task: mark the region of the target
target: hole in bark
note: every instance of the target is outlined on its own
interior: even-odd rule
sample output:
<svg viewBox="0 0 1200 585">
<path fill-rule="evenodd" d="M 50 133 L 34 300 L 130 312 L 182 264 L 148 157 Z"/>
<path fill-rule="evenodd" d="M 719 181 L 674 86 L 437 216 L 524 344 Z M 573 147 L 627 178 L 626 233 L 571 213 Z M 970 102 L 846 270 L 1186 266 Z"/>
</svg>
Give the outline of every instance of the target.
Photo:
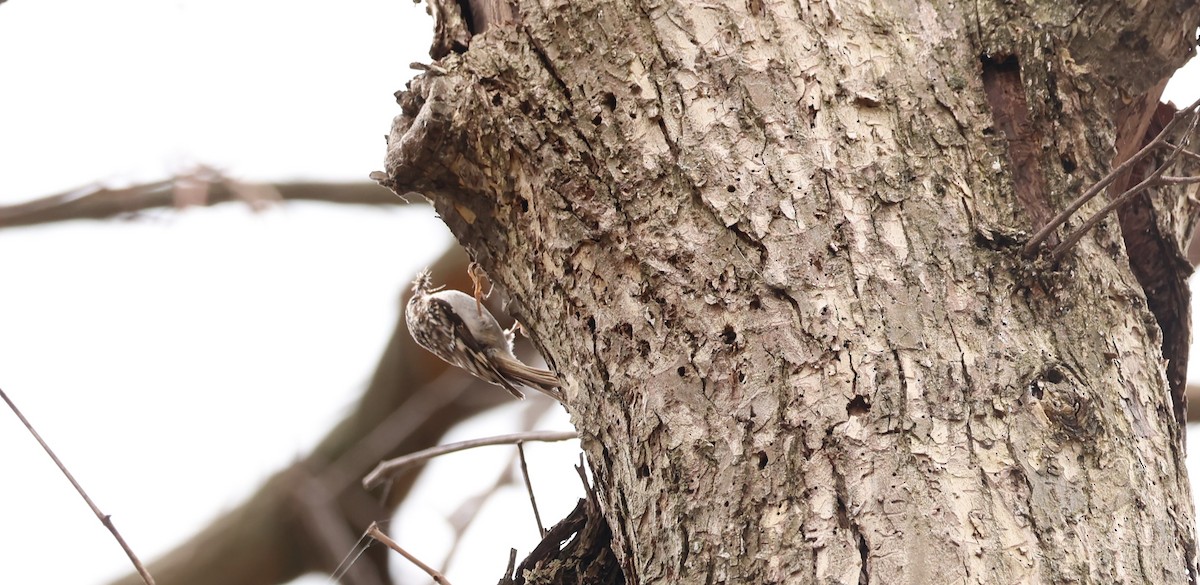
<svg viewBox="0 0 1200 585">
<path fill-rule="evenodd" d="M 587 320 L 587 325 L 590 332 L 594 334 L 596 331 L 596 322 L 594 316 L 590 316 Z"/>
<path fill-rule="evenodd" d="M 678 369 L 677 367 L 677 373 L 680 378 L 686 377 L 686 368 L 682 366 L 681 365 Z"/>
<path fill-rule="evenodd" d="M 604 94 L 603 101 L 604 105 L 610 110 L 615 110 L 617 105 L 617 100 L 615 95 L 609 91 Z"/>
<path fill-rule="evenodd" d="M 460 2 L 458 3 L 465 26 L 472 35 L 480 34 L 478 29 L 477 31 L 477 24 L 474 19 L 472 7 L 470 2 Z M 465 47 L 463 51 L 459 52 L 465 52 Z"/>
<path fill-rule="evenodd" d="M 1030 385 L 1030 393 L 1032 397 L 1039 400 L 1043 398 L 1044 392 L 1040 381 L 1036 381 Z"/>
<path fill-rule="evenodd" d="M 523 213 L 527 213 L 529 210 L 529 204 L 527 199 L 518 197 L 518 199 L 522 214 Z"/>
<path fill-rule="evenodd" d="M 523 114 L 528 115 L 532 111 L 532 107 L 527 101 L 523 101 L 518 104 L 518 108 Z"/>
<path fill-rule="evenodd" d="M 1055 368 L 1050 368 L 1045 371 L 1045 379 L 1051 383 L 1057 384 L 1062 382 L 1065 380 L 1065 376 L 1062 372 Z"/>
<path fill-rule="evenodd" d="M 735 185 L 731 184 L 727 186 L 727 192 L 732 193 L 736 192 L 737 189 Z"/>
<path fill-rule="evenodd" d="M 847 405 L 846 409 L 848 414 L 851 416 L 860 416 L 866 414 L 870 409 L 870 405 L 863 396 L 855 396 Z"/>
<path fill-rule="evenodd" d="M 602 120 L 602 116 L 598 113 L 592 120 L 593 125 L 599 126 L 601 124 Z"/>
<path fill-rule="evenodd" d="M 650 473 L 649 469 L 647 465 L 643 464 L 638 468 L 636 473 L 638 478 L 645 478 L 649 477 Z"/>
<path fill-rule="evenodd" d="M 1016 72 L 1020 71 L 1019 61 L 1016 55 L 997 55 L 981 54 L 980 59 L 985 69 L 991 69 L 997 71 Z"/>
<path fill-rule="evenodd" d="M 640 356 L 644 358 L 648 356 L 651 350 L 650 344 L 644 340 L 639 340 L 639 346 L 638 351 Z"/>
<path fill-rule="evenodd" d="M 721 334 L 721 338 L 725 344 L 729 345 L 733 345 L 737 339 L 737 335 L 735 331 L 731 325 L 726 325 L 726 326 Z"/>
<path fill-rule="evenodd" d="M 761 299 L 762 298 L 756 297 L 750 301 L 749 305 L 751 309 L 756 310 L 761 310 L 763 306 Z"/>
<path fill-rule="evenodd" d="M 633 337 L 633 329 L 631 323 L 624 323 L 616 327 L 617 332 L 623 335 L 627 338 L 632 339 Z"/>
<path fill-rule="evenodd" d="M 1063 155 L 1060 160 L 1062 167 L 1065 172 L 1069 174 L 1075 171 L 1077 167 L 1077 165 L 1070 155 Z"/>
<path fill-rule="evenodd" d="M 758 469 L 762 470 L 766 467 L 769 461 L 768 455 L 763 451 L 759 451 L 757 454 L 758 461 L 757 465 Z"/>
<path fill-rule="evenodd" d="M 739 384 L 742 384 L 746 382 L 747 376 L 743 373 L 738 371 L 737 376 Z"/>
<path fill-rule="evenodd" d="M 502 103 L 502 99 L 501 94 L 497 93 L 492 96 L 491 102 L 493 106 L 500 106 Z"/>
</svg>

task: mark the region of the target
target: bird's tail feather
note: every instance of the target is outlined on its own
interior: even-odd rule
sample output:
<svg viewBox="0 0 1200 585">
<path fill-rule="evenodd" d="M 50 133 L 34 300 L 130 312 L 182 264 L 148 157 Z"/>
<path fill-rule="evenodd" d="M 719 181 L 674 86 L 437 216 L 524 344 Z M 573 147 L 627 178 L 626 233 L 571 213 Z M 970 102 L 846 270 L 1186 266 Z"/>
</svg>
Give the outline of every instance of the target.
<svg viewBox="0 0 1200 585">
<path fill-rule="evenodd" d="M 559 387 L 559 382 L 556 376 L 548 370 L 532 367 L 513 359 L 501 356 L 496 356 L 495 362 L 500 373 L 506 377 L 516 380 L 523 384 L 541 392 L 560 402 L 565 401 Z"/>
</svg>

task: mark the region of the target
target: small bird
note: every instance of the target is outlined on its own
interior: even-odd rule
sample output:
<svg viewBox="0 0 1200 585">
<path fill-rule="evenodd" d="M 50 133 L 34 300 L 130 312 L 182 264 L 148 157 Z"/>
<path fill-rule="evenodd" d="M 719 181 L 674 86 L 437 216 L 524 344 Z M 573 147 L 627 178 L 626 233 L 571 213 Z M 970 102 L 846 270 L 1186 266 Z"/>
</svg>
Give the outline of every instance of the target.
<svg viewBox="0 0 1200 585">
<path fill-rule="evenodd" d="M 516 358 L 512 351 L 513 333 L 503 330 L 494 316 L 473 297 L 457 290 L 432 289 L 430 272 L 426 270 L 419 273 L 413 283 L 413 294 L 406 306 L 406 320 L 409 331 L 416 343 L 448 363 L 464 369 L 484 381 L 501 386 L 518 399 L 525 398 L 518 386 L 529 386 L 561 402 L 563 398 L 556 376 L 550 371 L 526 365 Z"/>
</svg>

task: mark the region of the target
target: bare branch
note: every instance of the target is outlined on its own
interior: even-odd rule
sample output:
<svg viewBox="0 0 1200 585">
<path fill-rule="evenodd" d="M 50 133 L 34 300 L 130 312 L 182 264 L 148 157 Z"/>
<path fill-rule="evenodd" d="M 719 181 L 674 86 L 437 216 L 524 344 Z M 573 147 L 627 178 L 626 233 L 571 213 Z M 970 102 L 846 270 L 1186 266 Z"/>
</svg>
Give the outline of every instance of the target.
<svg viewBox="0 0 1200 585">
<path fill-rule="evenodd" d="M 385 481 L 398 475 L 408 467 L 445 454 L 485 446 L 516 443 L 522 441 L 554 442 L 578 438 L 578 434 L 573 431 L 530 431 L 469 440 L 438 446 L 400 457 L 382 462 L 363 479 L 363 484 L 366 489 L 372 489 Z"/>
<path fill-rule="evenodd" d="M 420 568 L 430 576 L 434 581 L 440 585 L 451 585 L 449 581 L 439 572 L 421 561 L 398 545 L 398 544 L 379 529 L 377 523 L 372 523 L 367 530 L 367 535 L 384 544 L 401 555 L 412 563 Z"/>
<path fill-rule="evenodd" d="M 0 206 L 0 228 L 32 225 L 80 219 L 106 219 L 157 208 L 179 208 L 189 206 L 206 206 L 241 200 L 256 209 L 277 201 L 317 201 L 346 204 L 387 205 L 403 205 L 408 203 L 387 189 L 370 182 L 341 183 L 321 182 L 294 182 L 267 184 L 237 182 L 210 171 L 199 171 L 166 180 L 118 189 L 107 188 L 96 184 L 14 205 Z"/>
<path fill-rule="evenodd" d="M 45 441 L 41 437 L 22 413 L 2 389 L 0 389 L 0 396 L 42 447 L 80 495 L 105 527 L 110 531 L 118 543 L 125 552 L 139 574 L 147 585 L 155 585 L 154 579 L 116 528 L 109 515 L 104 514 L 93 501 Z"/>
<path fill-rule="evenodd" d="M 1112 170 L 1099 181 L 1068 205 L 1064 210 L 1049 221 L 1024 245 L 1022 252 L 1027 257 L 1033 256 L 1041 244 L 1074 213 L 1125 172 L 1132 168 L 1156 149 L 1163 145 L 1174 130 L 1183 120 L 1190 117 L 1200 106 L 1200 99 L 1187 107 L 1177 112 L 1169 123 L 1146 145 L 1127 160 Z M 1061 244 L 1055 251 L 1066 249 Z M 1107 207 L 1105 213 L 1112 210 Z M 1177 148 L 1176 153 L 1181 152 Z"/>
</svg>

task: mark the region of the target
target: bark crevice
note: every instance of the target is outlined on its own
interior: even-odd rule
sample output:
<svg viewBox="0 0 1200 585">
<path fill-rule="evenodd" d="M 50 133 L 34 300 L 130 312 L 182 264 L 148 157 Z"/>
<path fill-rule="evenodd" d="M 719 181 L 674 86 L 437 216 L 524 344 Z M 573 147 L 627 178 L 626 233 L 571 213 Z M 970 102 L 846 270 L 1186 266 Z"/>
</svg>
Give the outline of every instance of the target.
<svg viewBox="0 0 1200 585">
<path fill-rule="evenodd" d="M 1005 139 L 1016 198 L 1027 215 L 1031 231 L 1041 227 L 1052 215 L 1046 195 L 1047 187 L 1041 167 L 1041 156 L 1043 139 L 1029 116 L 1029 110 L 1021 74 L 1021 64 L 1016 54 L 1010 55 L 981 57 L 983 86 L 996 128 Z"/>
</svg>

